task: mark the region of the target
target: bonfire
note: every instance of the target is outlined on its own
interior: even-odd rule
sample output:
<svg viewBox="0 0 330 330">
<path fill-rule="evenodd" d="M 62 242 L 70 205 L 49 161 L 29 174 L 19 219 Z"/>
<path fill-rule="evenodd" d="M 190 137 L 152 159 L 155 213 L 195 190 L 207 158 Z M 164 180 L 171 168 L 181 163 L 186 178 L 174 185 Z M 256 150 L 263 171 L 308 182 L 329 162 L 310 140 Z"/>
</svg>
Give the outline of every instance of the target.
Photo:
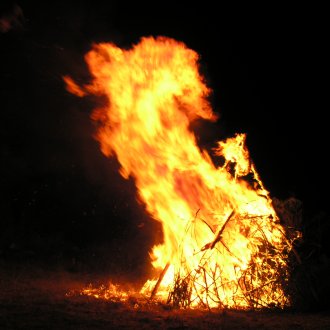
<svg viewBox="0 0 330 330">
<path fill-rule="evenodd" d="M 208 98 L 211 92 L 199 70 L 199 55 L 181 42 L 165 37 L 145 37 L 130 49 L 122 49 L 111 43 L 95 44 L 85 57 L 92 79 L 87 85 L 79 86 L 68 76 L 64 77 L 68 91 L 80 97 L 92 94 L 105 97 L 106 101 L 102 108 L 95 109 L 91 117 L 97 124 L 96 137 L 104 154 L 109 157 L 116 156 L 121 166 L 120 173 L 124 178 L 133 178 L 138 192 L 138 198 L 152 218 L 161 223 L 163 232 L 163 241 L 150 250 L 150 258 L 156 274 L 145 283 L 140 293 L 149 300 L 160 301 L 176 307 L 254 309 L 273 307 L 284 308 L 290 305 L 290 296 L 287 290 L 290 276 L 289 260 L 293 251 L 293 243 L 300 235 L 295 229 L 283 227 L 276 213 L 269 193 L 264 186 L 249 155 L 246 145 L 246 135 L 241 133 L 214 144 L 213 150 L 203 150 L 191 128 L 194 122 L 200 120 L 217 121 L 218 117 L 211 108 Z M 103 288 L 100 293 L 88 287 L 83 294 L 108 297 L 117 290 Z"/>
</svg>

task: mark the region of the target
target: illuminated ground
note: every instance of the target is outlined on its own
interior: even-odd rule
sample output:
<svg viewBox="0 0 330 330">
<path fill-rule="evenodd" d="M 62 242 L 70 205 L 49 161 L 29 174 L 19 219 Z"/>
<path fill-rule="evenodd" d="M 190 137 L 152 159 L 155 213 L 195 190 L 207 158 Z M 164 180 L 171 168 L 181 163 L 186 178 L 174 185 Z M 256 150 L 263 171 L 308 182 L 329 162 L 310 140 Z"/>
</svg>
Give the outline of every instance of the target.
<svg viewBox="0 0 330 330">
<path fill-rule="evenodd" d="M 33 270 L 29 269 L 13 269 L 2 270 L 0 280 L 0 329 L 151 329 L 264 329 L 330 329 L 330 314 L 325 312 L 311 313 L 271 311 L 267 312 L 236 312 L 232 311 L 218 312 L 179 310 L 173 310 L 165 306 L 149 306 L 145 304 L 139 304 L 134 298 L 126 303 L 120 303 L 102 301 L 80 296 L 70 297 L 66 296 L 67 291 L 78 289 L 85 285 L 91 279 L 86 276 L 66 272 Z"/>
</svg>

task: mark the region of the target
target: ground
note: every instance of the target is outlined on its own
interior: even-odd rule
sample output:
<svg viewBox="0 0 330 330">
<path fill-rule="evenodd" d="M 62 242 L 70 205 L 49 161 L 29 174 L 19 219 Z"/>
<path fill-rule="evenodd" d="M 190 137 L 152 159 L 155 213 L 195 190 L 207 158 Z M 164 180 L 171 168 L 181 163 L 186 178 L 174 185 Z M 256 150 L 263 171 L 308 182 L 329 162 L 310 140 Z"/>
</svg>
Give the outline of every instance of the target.
<svg viewBox="0 0 330 330">
<path fill-rule="evenodd" d="M 311 313 L 288 311 L 265 311 L 261 312 L 251 311 L 211 311 L 189 310 L 175 310 L 164 305 L 160 305 L 140 303 L 135 299 L 130 299 L 127 303 L 106 301 L 84 296 L 68 294 L 73 291 L 77 292 L 92 280 L 91 275 L 72 273 L 65 271 L 10 267 L 2 267 L 0 282 L 0 329 L 7 329 L 158 329 L 273 329 L 330 329 L 330 314 L 325 312 L 315 312 Z"/>
</svg>

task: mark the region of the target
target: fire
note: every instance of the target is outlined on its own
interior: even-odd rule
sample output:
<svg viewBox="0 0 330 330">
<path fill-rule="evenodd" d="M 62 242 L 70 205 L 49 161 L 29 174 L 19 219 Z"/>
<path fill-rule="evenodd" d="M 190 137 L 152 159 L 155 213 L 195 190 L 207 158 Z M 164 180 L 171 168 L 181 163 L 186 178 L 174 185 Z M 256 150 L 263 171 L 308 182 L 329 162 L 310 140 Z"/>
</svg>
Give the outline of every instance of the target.
<svg viewBox="0 0 330 330">
<path fill-rule="evenodd" d="M 293 243 L 288 240 L 275 212 L 268 192 L 264 187 L 249 156 L 245 143 L 246 135 L 240 134 L 217 143 L 217 147 L 213 150 L 214 156 L 222 159 L 223 166 L 215 166 L 208 152 L 197 145 L 196 137 L 190 128 L 192 123 L 199 119 L 215 121 L 217 117 L 207 99 L 211 91 L 207 86 L 198 69 L 198 54 L 180 42 L 164 37 L 144 38 L 130 49 L 124 50 L 111 43 L 96 44 L 85 58 L 93 78 L 91 84 L 79 88 L 70 77 L 65 77 L 68 91 L 81 97 L 87 94 L 105 95 L 108 102 L 103 108 L 94 110 L 91 118 L 99 124 L 96 137 L 105 156 L 115 155 L 121 165 L 120 174 L 125 178 L 133 177 L 138 191 L 138 197 L 145 205 L 151 216 L 163 225 L 163 242 L 152 249 L 151 254 L 152 264 L 157 272 L 156 278 L 148 281 L 140 291 L 144 294 L 166 300 L 177 306 L 205 307 L 256 308 L 273 306 L 284 307 L 290 303 L 284 290 L 288 275 L 287 259 Z"/>
</svg>

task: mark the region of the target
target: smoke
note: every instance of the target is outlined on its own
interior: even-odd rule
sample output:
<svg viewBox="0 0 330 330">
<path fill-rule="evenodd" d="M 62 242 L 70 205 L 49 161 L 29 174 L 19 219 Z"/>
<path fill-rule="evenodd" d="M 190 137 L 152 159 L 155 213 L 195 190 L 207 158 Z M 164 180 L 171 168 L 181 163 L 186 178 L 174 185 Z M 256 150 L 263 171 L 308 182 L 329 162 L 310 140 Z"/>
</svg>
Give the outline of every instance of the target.
<svg viewBox="0 0 330 330">
<path fill-rule="evenodd" d="M 22 8 L 16 4 L 15 4 L 12 8 L 0 16 L 0 33 L 6 33 L 12 30 L 23 30 L 24 28 L 25 23 L 25 19 Z"/>
</svg>

